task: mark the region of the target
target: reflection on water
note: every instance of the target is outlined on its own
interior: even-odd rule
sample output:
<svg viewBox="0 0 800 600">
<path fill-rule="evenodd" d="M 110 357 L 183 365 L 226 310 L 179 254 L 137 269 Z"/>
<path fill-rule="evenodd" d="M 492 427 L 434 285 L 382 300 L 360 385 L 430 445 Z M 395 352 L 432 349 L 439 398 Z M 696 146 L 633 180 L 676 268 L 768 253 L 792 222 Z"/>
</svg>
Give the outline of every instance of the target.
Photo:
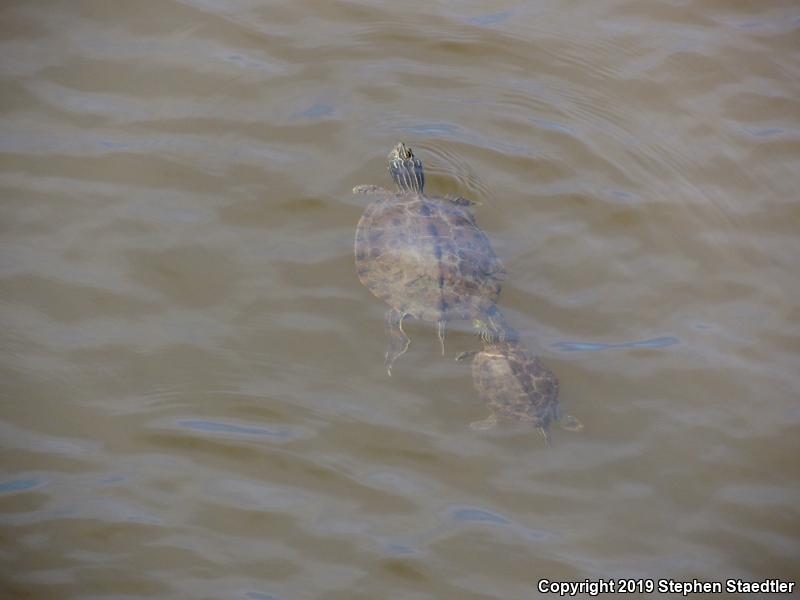
<svg viewBox="0 0 800 600">
<path fill-rule="evenodd" d="M 187 0 L 150 3 L 6 3 L 0 10 L 0 189 L 0 370 L 0 523 L 4 528 L 0 596 L 12 598 L 521 598 L 533 596 L 537 581 L 631 577 L 765 580 L 794 577 L 800 551 L 798 289 L 800 155 L 797 42 L 800 14 L 794 2 L 629 2 L 486 4 L 441 2 L 212 2 Z M 389 379 L 383 369 L 383 309 L 358 282 L 353 266 L 353 234 L 364 204 L 348 192 L 363 181 L 389 185 L 384 155 L 400 139 L 412 145 L 426 165 L 428 188 L 477 200 L 476 217 L 509 271 L 499 302 L 527 345 L 559 376 L 563 407 L 586 425 L 582 434 L 558 436 L 550 450 L 526 427 L 473 433 L 468 424 L 487 415 L 457 354 L 480 346 L 468 325 L 453 325 L 442 359 L 435 331 L 422 322 L 408 323 L 412 345 Z"/>
</svg>

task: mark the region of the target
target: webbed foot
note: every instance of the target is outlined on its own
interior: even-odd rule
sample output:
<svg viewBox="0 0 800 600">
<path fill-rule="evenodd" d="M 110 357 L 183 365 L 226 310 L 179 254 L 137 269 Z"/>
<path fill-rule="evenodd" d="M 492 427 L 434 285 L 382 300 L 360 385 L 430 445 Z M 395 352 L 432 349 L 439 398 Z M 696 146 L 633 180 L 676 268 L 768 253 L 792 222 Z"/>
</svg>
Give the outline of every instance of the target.
<svg viewBox="0 0 800 600">
<path fill-rule="evenodd" d="M 403 320 L 407 314 L 393 308 L 387 312 L 386 319 L 386 331 L 388 340 L 388 344 L 385 359 L 385 365 L 388 375 L 391 375 L 391 370 L 393 362 L 400 356 L 405 353 L 410 343 L 410 340 L 403 330 L 402 325 Z"/>
</svg>

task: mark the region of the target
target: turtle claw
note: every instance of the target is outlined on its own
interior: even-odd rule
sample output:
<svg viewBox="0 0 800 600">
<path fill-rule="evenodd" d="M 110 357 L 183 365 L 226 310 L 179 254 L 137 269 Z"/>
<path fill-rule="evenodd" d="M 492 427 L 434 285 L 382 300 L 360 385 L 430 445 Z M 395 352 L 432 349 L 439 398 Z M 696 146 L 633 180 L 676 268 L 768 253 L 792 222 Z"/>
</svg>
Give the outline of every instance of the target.
<svg viewBox="0 0 800 600">
<path fill-rule="evenodd" d="M 497 415 L 493 413 L 485 419 L 477 421 L 470 423 L 470 428 L 474 431 L 481 431 L 488 430 L 493 428 L 497 425 L 498 421 Z"/>
<path fill-rule="evenodd" d="M 393 362 L 400 356 L 405 353 L 410 343 L 410 340 L 403 330 L 402 324 L 405 314 L 396 309 L 392 308 L 387 312 L 386 321 L 386 328 L 388 340 L 388 344 L 385 359 L 385 366 L 390 377 Z"/>
<path fill-rule="evenodd" d="M 546 447 L 551 447 L 552 443 L 551 441 L 551 437 L 548 430 L 543 427 L 539 427 L 538 430 L 542 437 L 543 437 L 544 443 Z"/>
<path fill-rule="evenodd" d="M 441 319 L 438 323 L 438 338 L 440 342 L 442 355 L 444 356 L 445 354 L 444 340 L 445 334 L 445 329 L 446 321 Z"/>
</svg>

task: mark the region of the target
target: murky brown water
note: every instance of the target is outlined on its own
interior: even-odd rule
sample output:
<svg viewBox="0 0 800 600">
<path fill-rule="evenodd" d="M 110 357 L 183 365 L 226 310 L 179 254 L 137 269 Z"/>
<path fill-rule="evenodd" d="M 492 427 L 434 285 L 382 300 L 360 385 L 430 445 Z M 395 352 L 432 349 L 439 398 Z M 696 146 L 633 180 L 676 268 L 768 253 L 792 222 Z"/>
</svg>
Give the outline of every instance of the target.
<svg viewBox="0 0 800 600">
<path fill-rule="evenodd" d="M 791 579 L 800 565 L 800 272 L 800 9 L 795 2 L 664 1 L 470 2 L 299 0 L 162 1 L 137 3 L 79 2 L 5 3 L 0 11 L 0 301 L 2 373 L 0 506 L 2 598 L 408 599 L 533 597 L 538 581 L 609 577 Z M 411 143 L 426 165 L 428 189 L 478 199 L 477 216 L 509 270 L 500 303 L 525 340 L 560 377 L 564 409 L 584 421 L 582 434 L 554 431 L 554 447 L 546 450 L 534 431 L 510 428 L 474 433 L 467 423 L 487 416 L 456 353 L 480 345 L 465 323 L 450 330 L 443 359 L 432 327 L 411 323 L 412 346 L 387 378 L 383 368 L 383 305 L 357 282 L 351 242 L 364 200 L 349 193 L 359 183 L 388 184 L 384 156 L 398 139 Z"/>
</svg>

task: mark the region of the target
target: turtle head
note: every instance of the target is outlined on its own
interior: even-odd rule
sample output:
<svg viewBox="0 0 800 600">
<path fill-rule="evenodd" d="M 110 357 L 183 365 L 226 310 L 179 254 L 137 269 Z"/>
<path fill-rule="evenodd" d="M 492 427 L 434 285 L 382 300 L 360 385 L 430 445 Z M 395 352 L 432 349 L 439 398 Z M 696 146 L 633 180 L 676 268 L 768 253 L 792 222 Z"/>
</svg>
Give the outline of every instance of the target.
<svg viewBox="0 0 800 600">
<path fill-rule="evenodd" d="M 424 174 L 422 164 L 414 155 L 411 149 L 400 141 L 393 149 L 388 156 L 388 170 L 393 180 L 401 192 L 407 193 L 410 192 L 422 193 L 424 185 Z"/>
<path fill-rule="evenodd" d="M 481 319 L 474 319 L 472 323 L 477 332 L 477 334 L 484 346 L 489 347 L 498 341 L 489 324 L 485 321 Z"/>
<path fill-rule="evenodd" d="M 505 345 L 513 345 L 517 340 L 515 332 L 507 330 L 498 326 L 490 320 L 486 321 L 479 319 L 473 319 L 473 326 L 485 349 L 492 348 L 498 348 Z"/>
<path fill-rule="evenodd" d="M 473 326 L 485 347 L 495 346 L 506 343 L 513 345 L 519 343 L 519 337 L 517 333 L 513 328 L 509 326 L 504 317 L 496 306 L 492 305 L 490 308 L 482 313 L 479 318 L 473 319 Z"/>
<path fill-rule="evenodd" d="M 414 155 L 410 147 L 406 146 L 403 142 L 399 142 L 392 150 L 389 156 L 389 160 L 406 160 L 413 159 Z"/>
</svg>

